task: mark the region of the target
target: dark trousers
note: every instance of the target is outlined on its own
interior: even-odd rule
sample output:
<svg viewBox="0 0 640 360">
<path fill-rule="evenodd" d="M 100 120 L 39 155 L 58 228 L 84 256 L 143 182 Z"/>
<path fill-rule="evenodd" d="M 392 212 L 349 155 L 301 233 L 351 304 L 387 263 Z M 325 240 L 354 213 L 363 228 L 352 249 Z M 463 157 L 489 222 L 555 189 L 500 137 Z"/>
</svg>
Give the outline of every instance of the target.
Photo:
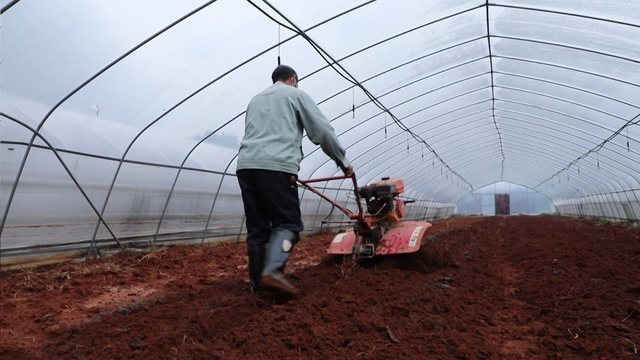
<svg viewBox="0 0 640 360">
<path fill-rule="evenodd" d="M 236 171 L 242 195 L 246 217 L 247 239 L 247 245 L 259 245 L 268 243 L 272 229 L 285 229 L 297 234 L 304 229 L 302 221 L 296 180 L 295 176 L 282 172 L 258 169 L 244 169 Z"/>
</svg>

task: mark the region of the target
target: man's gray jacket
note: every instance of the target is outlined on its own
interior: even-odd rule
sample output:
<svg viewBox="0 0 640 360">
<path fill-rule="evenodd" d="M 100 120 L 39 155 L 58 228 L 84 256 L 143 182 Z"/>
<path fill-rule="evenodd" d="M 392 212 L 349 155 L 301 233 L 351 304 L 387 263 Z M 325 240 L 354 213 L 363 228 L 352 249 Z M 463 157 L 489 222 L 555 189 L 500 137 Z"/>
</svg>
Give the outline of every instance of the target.
<svg viewBox="0 0 640 360">
<path fill-rule="evenodd" d="M 311 97 L 305 92 L 281 82 L 277 82 L 255 96 L 250 102 L 247 109 L 245 123 L 245 134 L 242 141 L 238 157 L 237 170 L 246 169 L 261 169 L 277 171 L 297 175 L 302 157 L 302 145 L 303 128 L 307 133 L 308 137 L 315 145 L 320 145 L 323 150 L 344 172 L 350 165 L 341 146 L 333 128 Z"/>
</svg>

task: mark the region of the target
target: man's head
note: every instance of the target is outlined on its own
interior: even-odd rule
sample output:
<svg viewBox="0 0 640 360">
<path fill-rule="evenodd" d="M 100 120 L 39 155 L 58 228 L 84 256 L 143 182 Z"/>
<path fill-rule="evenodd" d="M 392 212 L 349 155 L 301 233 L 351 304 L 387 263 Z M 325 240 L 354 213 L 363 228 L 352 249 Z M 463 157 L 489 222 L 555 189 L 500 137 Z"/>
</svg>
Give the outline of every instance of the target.
<svg viewBox="0 0 640 360">
<path fill-rule="evenodd" d="M 297 88 L 297 75 L 294 69 L 289 66 L 285 65 L 280 65 L 272 72 L 272 79 L 273 83 L 280 81 L 288 85 L 293 86 Z"/>
</svg>

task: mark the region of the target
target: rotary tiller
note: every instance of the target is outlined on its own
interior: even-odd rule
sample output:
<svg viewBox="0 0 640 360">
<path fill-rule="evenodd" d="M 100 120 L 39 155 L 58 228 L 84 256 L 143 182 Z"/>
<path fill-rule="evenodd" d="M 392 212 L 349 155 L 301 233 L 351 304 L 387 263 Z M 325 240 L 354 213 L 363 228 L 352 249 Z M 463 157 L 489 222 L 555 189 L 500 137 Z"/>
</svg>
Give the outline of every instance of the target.
<svg viewBox="0 0 640 360">
<path fill-rule="evenodd" d="M 383 178 L 366 186 L 358 187 L 355 174 L 348 176 L 340 176 L 307 180 L 297 180 L 300 184 L 329 202 L 344 213 L 354 224 L 353 228 L 337 235 L 332 241 L 327 252 L 331 254 L 346 255 L 352 254 L 354 259 L 369 258 L 379 255 L 386 255 L 417 252 L 420 248 L 422 238 L 431 224 L 423 221 L 400 221 L 406 214 L 405 204 L 412 202 L 398 199 L 398 195 L 404 191 L 404 184 L 401 179 Z M 351 178 L 353 180 L 355 197 L 358 208 L 358 213 L 354 213 L 331 199 L 309 184 L 311 183 L 343 179 Z M 366 213 L 360 200 L 365 199 L 366 207 Z"/>
</svg>

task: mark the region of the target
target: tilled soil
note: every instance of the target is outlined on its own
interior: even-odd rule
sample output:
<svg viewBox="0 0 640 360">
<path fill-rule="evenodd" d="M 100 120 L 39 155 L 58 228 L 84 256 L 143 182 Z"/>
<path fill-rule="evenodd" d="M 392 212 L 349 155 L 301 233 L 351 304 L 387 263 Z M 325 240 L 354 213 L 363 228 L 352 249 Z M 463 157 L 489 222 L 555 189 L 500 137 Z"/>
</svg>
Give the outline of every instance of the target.
<svg viewBox="0 0 640 360">
<path fill-rule="evenodd" d="M 177 247 L 144 254 L 132 253 L 78 263 L 69 263 L 1 274 L 0 357 L 20 359 L 109 359 L 132 358 L 161 359 L 275 359 L 298 358 L 321 359 L 556 359 L 640 359 L 640 230 L 629 227 L 555 216 L 459 217 L 437 222 L 428 231 L 420 254 L 379 257 L 357 265 L 324 255 L 333 234 L 319 234 L 300 240 L 288 265 L 289 278 L 302 292 L 296 300 L 273 294 L 250 295 L 245 244 L 225 244 L 213 247 Z"/>
</svg>

